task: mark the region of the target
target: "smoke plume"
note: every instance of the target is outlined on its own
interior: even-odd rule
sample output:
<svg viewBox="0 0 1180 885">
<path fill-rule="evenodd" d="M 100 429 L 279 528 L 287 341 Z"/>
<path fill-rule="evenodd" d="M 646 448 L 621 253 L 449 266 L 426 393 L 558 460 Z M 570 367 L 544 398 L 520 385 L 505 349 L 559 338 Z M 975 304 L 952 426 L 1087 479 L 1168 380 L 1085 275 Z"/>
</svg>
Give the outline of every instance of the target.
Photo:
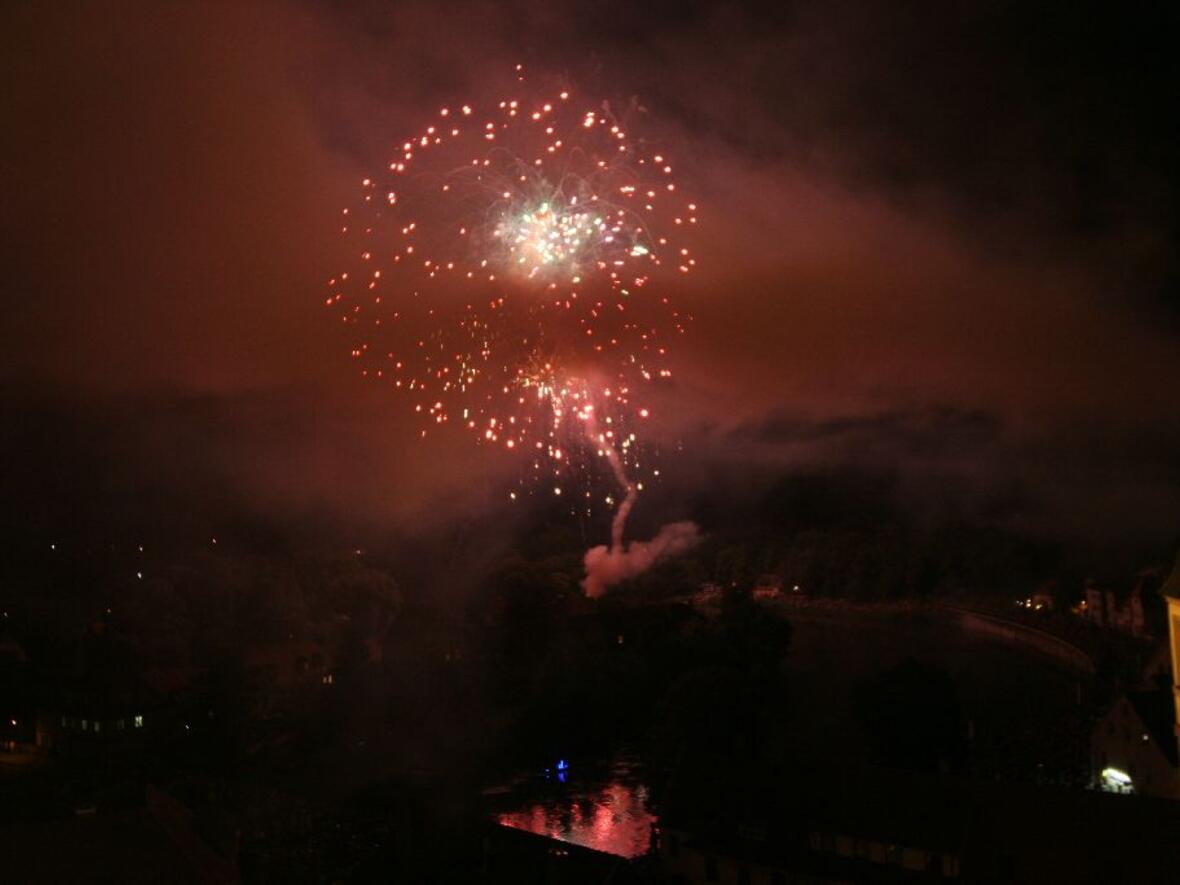
<svg viewBox="0 0 1180 885">
<path fill-rule="evenodd" d="M 596 546 L 587 551 L 584 557 L 585 577 L 581 584 L 588 598 L 600 598 L 610 586 L 640 574 L 662 559 L 680 554 L 696 545 L 701 537 L 698 527 L 693 522 L 684 521 L 664 525 L 651 541 L 633 541 L 625 546 L 621 544 Z"/>
</svg>

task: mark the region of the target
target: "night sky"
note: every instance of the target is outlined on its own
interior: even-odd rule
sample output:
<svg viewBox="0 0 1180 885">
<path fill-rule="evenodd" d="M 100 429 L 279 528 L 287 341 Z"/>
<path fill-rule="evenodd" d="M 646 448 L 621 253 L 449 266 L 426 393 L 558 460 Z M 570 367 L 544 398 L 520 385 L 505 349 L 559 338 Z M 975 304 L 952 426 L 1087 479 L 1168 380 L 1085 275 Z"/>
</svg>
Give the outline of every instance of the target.
<svg viewBox="0 0 1180 885">
<path fill-rule="evenodd" d="M 780 3 L 772 15 L 736 3 L 154 3 L 8 4 L 0 17 L 2 232 L 5 302 L 0 369 L 5 521 L 45 534 L 80 514 L 250 510 L 336 519 L 385 531 L 470 518 L 500 504 L 499 482 L 516 468 L 458 433 L 421 444 L 403 401 L 358 379 L 345 339 L 323 310 L 324 286 L 341 259 L 337 220 L 359 185 L 436 108 L 505 80 L 515 64 L 575 81 L 583 91 L 642 99 L 704 208 L 699 270 L 678 297 L 697 317 L 676 355 L 678 380 L 654 420 L 656 440 L 684 448 L 668 478 L 670 507 L 699 487 L 743 486 L 767 476 L 817 468 L 895 474 L 915 512 L 953 512 L 1064 541 L 1121 566 L 1166 560 L 1180 530 L 1180 192 L 1175 8 L 1163 3 L 1131 11 L 1073 3 Z"/>
</svg>

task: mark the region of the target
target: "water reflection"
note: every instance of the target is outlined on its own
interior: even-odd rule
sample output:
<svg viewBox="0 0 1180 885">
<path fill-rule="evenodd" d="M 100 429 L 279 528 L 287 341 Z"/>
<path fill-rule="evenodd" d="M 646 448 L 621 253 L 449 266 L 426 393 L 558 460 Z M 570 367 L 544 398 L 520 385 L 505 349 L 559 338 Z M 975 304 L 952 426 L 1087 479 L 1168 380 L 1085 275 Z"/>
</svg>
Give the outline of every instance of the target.
<svg viewBox="0 0 1180 885">
<path fill-rule="evenodd" d="M 559 770 L 557 780 L 534 782 L 519 792 L 514 810 L 498 813 L 495 818 L 500 824 L 600 851 L 628 858 L 640 856 L 648 850 L 655 818 L 648 808 L 649 796 L 647 787 L 637 780 L 634 769 L 624 765 L 617 765 L 597 776 L 580 777 L 581 773 L 573 767 Z"/>
</svg>

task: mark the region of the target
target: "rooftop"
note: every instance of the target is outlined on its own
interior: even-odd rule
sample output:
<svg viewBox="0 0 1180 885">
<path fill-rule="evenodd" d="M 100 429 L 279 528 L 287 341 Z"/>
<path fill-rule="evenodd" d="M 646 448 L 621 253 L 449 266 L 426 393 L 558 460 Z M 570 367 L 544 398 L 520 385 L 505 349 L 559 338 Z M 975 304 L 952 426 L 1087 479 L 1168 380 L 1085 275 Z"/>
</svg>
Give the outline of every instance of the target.
<svg viewBox="0 0 1180 885">
<path fill-rule="evenodd" d="M 1128 692 L 1127 698 L 1149 731 L 1153 740 L 1173 766 L 1180 765 L 1177 743 L 1174 737 L 1174 716 L 1173 699 L 1170 690 L 1153 690 L 1155 691 Z"/>
</svg>

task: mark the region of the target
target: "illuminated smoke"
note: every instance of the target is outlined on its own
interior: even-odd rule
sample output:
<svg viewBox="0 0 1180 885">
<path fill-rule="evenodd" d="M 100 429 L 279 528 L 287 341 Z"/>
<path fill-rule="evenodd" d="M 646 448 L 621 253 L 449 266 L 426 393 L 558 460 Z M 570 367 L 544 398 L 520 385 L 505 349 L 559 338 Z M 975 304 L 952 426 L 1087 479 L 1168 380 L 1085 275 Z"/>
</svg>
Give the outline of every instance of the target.
<svg viewBox="0 0 1180 885">
<path fill-rule="evenodd" d="M 611 551 L 621 550 L 626 521 L 638 495 L 640 487 L 627 476 L 621 456 L 604 434 L 599 432 L 592 407 L 583 411 L 584 428 L 591 443 L 597 445 L 609 464 L 616 479 L 624 491 L 624 498 L 612 519 L 611 538 Z"/>
<path fill-rule="evenodd" d="M 571 87 L 531 88 L 519 65 L 512 95 L 438 107 L 425 126 L 400 143 L 383 171 L 364 179 L 357 204 L 342 210 L 340 227 L 352 257 L 329 282 L 325 305 L 352 339 L 351 354 L 362 376 L 406 398 L 424 437 L 449 425 L 469 431 L 480 443 L 512 450 L 535 481 L 563 495 L 563 476 L 591 482 L 593 458 L 606 458 L 623 494 L 571 498 L 587 515 L 597 500 L 614 507 L 610 547 L 587 552 L 587 592 L 591 595 L 696 541 L 695 526 L 668 526 L 655 540 L 624 547 L 624 526 L 647 477 L 659 475 L 641 442 L 652 387 L 670 380 L 669 349 L 691 319 L 675 307 L 670 296 L 697 264 L 692 243 L 699 208 L 674 181 L 674 162 L 644 126 L 646 113 L 636 100 L 616 114 L 608 103 L 577 95 Z"/>
<path fill-rule="evenodd" d="M 584 557 L 585 577 L 581 584 L 588 598 L 598 598 L 605 594 L 607 588 L 620 582 L 638 576 L 660 560 L 681 554 L 696 545 L 702 539 L 698 528 L 693 522 L 685 521 L 664 525 L 652 540 L 632 542 L 625 547 L 621 544 L 601 545 L 588 550 Z"/>
<path fill-rule="evenodd" d="M 532 87 L 519 66 L 511 94 L 439 107 L 416 133 L 400 142 L 383 170 L 363 180 L 357 204 L 342 211 L 340 227 L 352 257 L 329 282 L 325 305 L 351 340 L 351 355 L 362 376 L 405 399 L 424 439 L 460 427 L 484 445 L 506 448 L 521 460 L 526 480 L 560 495 L 570 479 L 590 485 L 594 457 L 606 457 L 625 494 L 570 496 L 571 507 L 618 506 L 611 546 L 618 548 L 627 514 L 646 479 L 655 477 L 655 456 L 642 447 L 653 387 L 672 378 L 668 355 L 690 320 L 672 302 L 672 294 L 697 263 L 692 245 L 699 207 L 677 186 L 671 155 L 646 128 L 646 112 L 634 101 L 616 113 L 608 103 L 579 95 L 571 86 Z M 593 434 L 578 422 L 593 412 Z"/>
</svg>

